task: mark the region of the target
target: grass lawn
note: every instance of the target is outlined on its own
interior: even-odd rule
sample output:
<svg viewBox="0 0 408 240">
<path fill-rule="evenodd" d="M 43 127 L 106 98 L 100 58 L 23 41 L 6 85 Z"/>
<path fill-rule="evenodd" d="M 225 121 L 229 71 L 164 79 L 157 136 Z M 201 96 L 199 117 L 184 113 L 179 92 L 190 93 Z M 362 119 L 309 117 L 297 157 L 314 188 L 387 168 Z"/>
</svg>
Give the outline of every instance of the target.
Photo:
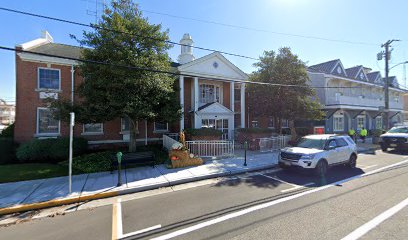
<svg viewBox="0 0 408 240">
<path fill-rule="evenodd" d="M 20 164 L 0 165 L 0 183 L 20 181 L 37 179 L 64 176 L 68 176 L 68 167 L 57 164 L 37 163 L 28 163 L 26 164 Z"/>
</svg>

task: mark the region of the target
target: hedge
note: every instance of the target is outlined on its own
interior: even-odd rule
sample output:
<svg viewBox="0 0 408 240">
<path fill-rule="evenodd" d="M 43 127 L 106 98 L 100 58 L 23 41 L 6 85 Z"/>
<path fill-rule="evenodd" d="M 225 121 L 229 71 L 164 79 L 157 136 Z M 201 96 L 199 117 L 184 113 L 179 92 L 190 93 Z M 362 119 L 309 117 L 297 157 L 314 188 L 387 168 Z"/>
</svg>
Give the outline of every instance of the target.
<svg viewBox="0 0 408 240">
<path fill-rule="evenodd" d="M 21 145 L 17 150 L 16 155 L 19 161 L 24 162 L 41 162 L 56 163 L 68 159 L 69 155 L 69 138 L 50 138 L 48 139 L 34 139 L 28 142 Z M 74 156 L 82 154 L 87 150 L 87 140 L 83 138 L 74 138 L 73 143 L 73 152 Z"/>
<path fill-rule="evenodd" d="M 12 138 L 0 138 L 0 164 L 9 163 L 11 163 L 15 161 L 16 160 L 15 153 L 15 146 L 16 146 Z"/>
<path fill-rule="evenodd" d="M 241 128 L 237 129 L 238 132 L 243 133 L 273 133 L 274 131 L 273 129 L 265 128 Z"/>
<path fill-rule="evenodd" d="M 73 169 L 83 173 L 92 173 L 97 172 L 110 171 L 111 169 L 111 156 L 113 153 L 109 151 L 104 151 L 106 152 L 102 152 L 87 154 L 73 158 L 73 162 L 72 165 Z M 64 165 L 67 165 L 69 161 L 65 161 L 60 164 Z"/>
<path fill-rule="evenodd" d="M 210 128 L 206 128 L 196 129 L 189 128 L 184 130 L 186 134 L 186 135 L 193 136 L 220 136 L 222 135 L 222 131 Z"/>
<path fill-rule="evenodd" d="M 14 123 L 10 125 L 1 131 L 0 136 L 2 138 L 13 138 L 14 134 Z"/>
</svg>

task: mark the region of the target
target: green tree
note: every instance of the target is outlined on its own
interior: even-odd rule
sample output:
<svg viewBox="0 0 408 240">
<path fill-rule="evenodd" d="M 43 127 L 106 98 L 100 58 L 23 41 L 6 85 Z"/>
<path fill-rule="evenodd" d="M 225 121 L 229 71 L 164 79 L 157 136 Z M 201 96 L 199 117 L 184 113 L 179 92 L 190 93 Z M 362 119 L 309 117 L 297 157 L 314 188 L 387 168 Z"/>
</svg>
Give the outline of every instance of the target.
<svg viewBox="0 0 408 240">
<path fill-rule="evenodd" d="M 299 57 L 291 52 L 290 48 L 285 47 L 279 49 L 277 54 L 273 51 L 265 51 L 259 62 L 253 65 L 258 69 L 250 75 L 250 80 L 256 82 L 261 82 L 267 84 L 249 84 L 248 90 L 249 94 L 249 105 L 255 116 L 266 117 L 273 116 L 277 130 L 281 134 L 282 119 L 289 119 L 289 126 L 291 129 L 292 139 L 296 139 L 296 132 L 294 126 L 294 120 L 314 120 L 321 119 L 323 115 L 320 105 L 316 99 L 315 91 L 310 86 L 305 63 L 298 58 Z M 292 86 L 279 86 L 280 84 Z"/>
<path fill-rule="evenodd" d="M 166 51 L 172 46 L 167 43 L 169 30 L 163 31 L 161 25 L 150 24 L 143 16 L 137 5 L 130 0 L 114 0 L 102 16 L 101 20 L 92 31 L 84 31 L 82 39 L 77 41 L 84 47 L 82 54 L 82 59 L 109 63 L 104 65 L 87 62 L 80 63 L 79 70 L 84 79 L 83 83 L 78 87 L 77 91 L 80 100 L 71 106 L 69 101 L 63 100 L 52 103 L 57 110 L 55 114 L 58 118 L 68 120 L 68 111 L 75 111 L 78 122 L 87 123 L 93 123 L 109 121 L 121 117 L 128 117 L 130 121 L 130 138 L 129 151 L 134 152 L 136 148 L 136 123 L 140 120 L 148 120 L 174 122 L 180 118 L 181 110 L 175 91 L 174 78 L 164 73 L 113 66 L 115 64 L 164 71 L 171 71 L 171 60 Z"/>
</svg>

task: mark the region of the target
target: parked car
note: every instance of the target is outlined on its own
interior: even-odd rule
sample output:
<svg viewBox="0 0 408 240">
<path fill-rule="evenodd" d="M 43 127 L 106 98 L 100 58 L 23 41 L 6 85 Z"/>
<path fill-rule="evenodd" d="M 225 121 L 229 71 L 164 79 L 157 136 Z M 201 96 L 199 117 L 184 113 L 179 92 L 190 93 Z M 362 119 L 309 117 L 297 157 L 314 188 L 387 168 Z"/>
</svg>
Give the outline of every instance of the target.
<svg viewBox="0 0 408 240">
<path fill-rule="evenodd" d="M 384 134 L 381 135 L 379 141 L 381 148 L 384 152 L 388 150 L 388 148 L 393 148 L 399 150 L 408 150 L 408 126 L 397 126 L 399 127 L 394 127 Z"/>
<path fill-rule="evenodd" d="M 313 169 L 317 174 L 321 176 L 326 174 L 328 167 L 343 164 L 348 166 L 351 168 L 355 168 L 357 159 L 357 148 L 355 142 L 348 136 L 342 136 L 326 134 L 321 135 L 309 135 L 302 138 L 300 140 L 295 146 L 282 149 L 280 153 L 279 166 L 283 168 L 296 167 L 304 169 Z"/>
</svg>

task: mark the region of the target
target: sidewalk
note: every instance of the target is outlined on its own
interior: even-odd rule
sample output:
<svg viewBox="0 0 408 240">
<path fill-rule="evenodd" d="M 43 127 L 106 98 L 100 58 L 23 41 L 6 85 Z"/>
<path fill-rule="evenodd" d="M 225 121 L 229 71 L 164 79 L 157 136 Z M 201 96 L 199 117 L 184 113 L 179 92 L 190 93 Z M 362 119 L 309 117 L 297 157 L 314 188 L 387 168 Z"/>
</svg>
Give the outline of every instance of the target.
<svg viewBox="0 0 408 240">
<path fill-rule="evenodd" d="M 158 165 L 154 167 L 143 167 L 126 169 L 122 171 L 122 186 L 117 187 L 118 179 L 118 172 L 103 172 L 88 174 L 74 175 L 72 179 L 72 193 L 68 194 L 68 177 L 61 177 L 0 184 L 0 215 L 5 214 L 73 203 L 143 191 L 211 178 L 271 168 L 277 166 L 278 156 L 278 152 L 261 153 L 258 151 L 247 151 L 247 167 L 243 166 L 244 160 L 244 154 L 243 150 L 235 150 L 236 157 L 216 160 L 206 160 L 204 165 L 184 168 L 172 169 L 168 169 L 163 165 Z M 368 140 L 365 144 L 357 142 L 359 152 L 372 152 L 378 148 L 378 145 L 371 144 Z"/>
<path fill-rule="evenodd" d="M 243 153 L 238 151 L 237 157 L 215 160 L 207 160 L 204 165 L 184 168 L 172 169 L 168 169 L 163 165 L 158 165 L 154 167 L 146 167 L 132 168 L 123 170 L 121 176 L 123 185 L 117 188 L 118 178 L 118 172 L 105 172 L 77 175 L 73 176 L 72 181 L 72 195 L 68 191 L 68 177 L 62 177 L 0 184 L 0 215 L 5 214 L 79 202 L 89 200 L 120 195 L 142 191 L 205 179 L 270 168 L 276 167 L 278 159 L 278 153 L 262 153 L 249 151 L 247 155 L 247 167 L 243 166 L 244 160 Z"/>
</svg>

